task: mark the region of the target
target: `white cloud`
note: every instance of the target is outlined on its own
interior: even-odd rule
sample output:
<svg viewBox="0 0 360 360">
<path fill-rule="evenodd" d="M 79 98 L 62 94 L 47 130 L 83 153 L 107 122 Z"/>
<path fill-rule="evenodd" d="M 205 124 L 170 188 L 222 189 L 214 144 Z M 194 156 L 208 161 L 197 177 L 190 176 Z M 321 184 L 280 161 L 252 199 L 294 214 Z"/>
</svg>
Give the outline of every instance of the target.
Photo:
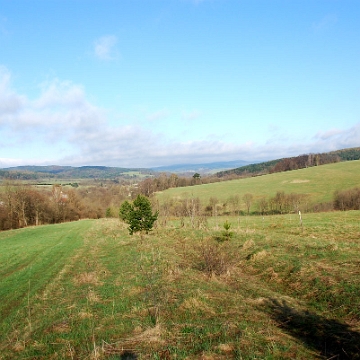
<svg viewBox="0 0 360 360">
<path fill-rule="evenodd" d="M 10 87 L 11 73 L 4 67 L 0 65 L 0 114 L 6 114 L 16 112 L 22 107 L 24 102 L 25 102 L 25 98 L 16 94 Z M 2 118 L 0 118 L 0 125 L 2 122 Z"/>
<path fill-rule="evenodd" d="M 74 84 L 69 81 L 62 81 L 55 79 L 50 82 L 46 82 L 41 84 L 41 88 L 42 92 L 40 98 L 34 102 L 34 106 L 38 108 L 51 107 L 68 106 L 72 104 L 74 105 L 78 104 L 79 106 L 84 100 L 85 95 L 82 87 Z"/>
<path fill-rule="evenodd" d="M 324 140 L 328 140 L 335 137 L 336 136 L 343 134 L 344 134 L 344 130 L 336 129 L 329 129 L 329 130 L 321 132 L 318 132 L 315 136 L 316 139 Z"/>
<path fill-rule="evenodd" d="M 13 158 L 0 158 L 0 168 L 4 168 L 18 166 L 24 165 L 23 164 L 22 160 L 17 159 Z"/>
<path fill-rule="evenodd" d="M 96 57 L 102 60 L 113 60 L 117 58 L 118 57 L 118 53 L 116 47 L 117 41 L 117 37 L 113 35 L 108 35 L 99 38 L 95 40 L 94 45 L 94 52 Z"/>
<path fill-rule="evenodd" d="M 70 82 L 63 82 L 56 80 L 50 83 L 42 85 L 42 91 L 38 99 L 31 100 L 10 90 L 10 75 L 8 71 L 1 71 L 0 76 L 0 125 L 3 132 L 0 143 L 15 144 L 23 145 L 24 138 L 30 146 L 30 144 L 35 144 L 40 142 L 51 143 L 62 141 L 67 141 L 79 133 L 96 131 L 105 122 L 105 112 L 94 106 L 87 101 L 84 91 L 81 87 Z M 10 135 L 5 137 L 5 132 Z"/>
<path fill-rule="evenodd" d="M 117 37 L 114 35 L 107 35 L 99 38 L 95 40 L 94 44 L 94 48 L 95 56 L 101 60 L 112 60 L 116 58 L 117 56 L 116 45 L 117 41 Z"/>
<path fill-rule="evenodd" d="M 0 144 L 1 152 L 0 167 L 31 164 L 88 165 L 99 165 L 137 167 L 146 167 L 185 163 L 199 163 L 230 160 L 267 160 L 313 152 L 322 152 L 360 145 L 360 122 L 349 128 L 325 130 L 307 139 L 299 139 L 294 135 L 291 142 L 282 140 L 270 132 L 269 142 L 259 143 L 252 141 L 244 143 L 228 142 L 222 138 L 208 137 L 204 133 L 204 140 L 182 142 L 180 137 L 172 139 L 164 134 L 160 134 L 139 125 L 124 124 L 112 125 L 108 120 L 106 111 L 90 103 L 83 88 L 68 81 L 55 80 L 42 85 L 40 94 L 37 99 L 31 100 L 11 89 L 11 74 L 4 67 L 0 70 Z M 167 110 L 164 109 L 150 115 L 147 120 L 155 121 L 167 115 Z M 186 114 L 188 118 L 193 118 L 200 114 L 195 111 Z"/>
</svg>

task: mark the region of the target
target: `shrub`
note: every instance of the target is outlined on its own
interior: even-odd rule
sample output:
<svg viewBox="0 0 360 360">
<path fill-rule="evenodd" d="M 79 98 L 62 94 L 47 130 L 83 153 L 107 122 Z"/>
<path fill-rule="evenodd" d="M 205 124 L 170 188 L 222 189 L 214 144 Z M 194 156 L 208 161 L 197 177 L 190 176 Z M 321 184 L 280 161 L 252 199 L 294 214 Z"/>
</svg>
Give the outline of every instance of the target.
<svg viewBox="0 0 360 360">
<path fill-rule="evenodd" d="M 226 273 L 229 269 L 232 264 L 233 264 L 234 256 L 233 252 L 230 249 L 225 243 L 221 244 L 210 239 L 206 239 L 198 245 L 194 246 L 194 252 L 191 256 L 193 265 L 194 268 L 205 273 L 210 277 L 214 274 L 219 275 Z"/>
<path fill-rule="evenodd" d="M 334 194 L 334 209 L 337 210 L 359 210 L 360 208 L 360 188 L 356 187 L 351 189 L 340 191 L 336 191 Z"/>
</svg>

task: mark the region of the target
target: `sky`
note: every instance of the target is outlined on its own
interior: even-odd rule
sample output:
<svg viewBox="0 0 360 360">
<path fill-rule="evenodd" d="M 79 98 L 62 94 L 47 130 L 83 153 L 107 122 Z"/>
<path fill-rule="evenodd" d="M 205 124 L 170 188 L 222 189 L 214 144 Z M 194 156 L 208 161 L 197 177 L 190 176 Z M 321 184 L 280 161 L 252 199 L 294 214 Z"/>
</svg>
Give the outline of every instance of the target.
<svg viewBox="0 0 360 360">
<path fill-rule="evenodd" d="M 238 160 L 254 162 L 360 146 L 360 0 L 0 0 L 0 168 L 22 165 L 67 165 L 74 166 L 95 165 L 122 167 L 152 167 L 179 164 L 191 164 Z"/>
</svg>

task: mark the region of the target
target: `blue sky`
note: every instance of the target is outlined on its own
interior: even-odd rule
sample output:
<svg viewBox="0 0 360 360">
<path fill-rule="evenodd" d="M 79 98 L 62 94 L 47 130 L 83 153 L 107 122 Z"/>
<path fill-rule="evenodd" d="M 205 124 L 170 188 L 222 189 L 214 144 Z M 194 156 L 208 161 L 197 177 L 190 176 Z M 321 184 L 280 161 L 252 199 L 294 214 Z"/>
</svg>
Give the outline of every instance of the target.
<svg viewBox="0 0 360 360">
<path fill-rule="evenodd" d="M 240 160 L 255 161 L 360 146 L 360 1 L 353 0 L 78 0 L 0 0 L 0 167 L 23 165 L 101 165 L 125 167 L 150 167 L 174 164 Z"/>
</svg>

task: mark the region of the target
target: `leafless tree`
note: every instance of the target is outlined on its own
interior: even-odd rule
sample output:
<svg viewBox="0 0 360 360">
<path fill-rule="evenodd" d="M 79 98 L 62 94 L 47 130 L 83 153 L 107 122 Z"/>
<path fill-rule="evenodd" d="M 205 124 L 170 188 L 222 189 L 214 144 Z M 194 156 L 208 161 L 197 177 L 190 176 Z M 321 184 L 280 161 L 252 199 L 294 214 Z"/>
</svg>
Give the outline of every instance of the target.
<svg viewBox="0 0 360 360">
<path fill-rule="evenodd" d="M 244 194 L 243 199 L 244 202 L 247 210 L 248 215 L 250 213 L 250 209 L 252 204 L 253 199 L 253 195 L 249 193 L 245 193 L 247 194 Z"/>
</svg>

